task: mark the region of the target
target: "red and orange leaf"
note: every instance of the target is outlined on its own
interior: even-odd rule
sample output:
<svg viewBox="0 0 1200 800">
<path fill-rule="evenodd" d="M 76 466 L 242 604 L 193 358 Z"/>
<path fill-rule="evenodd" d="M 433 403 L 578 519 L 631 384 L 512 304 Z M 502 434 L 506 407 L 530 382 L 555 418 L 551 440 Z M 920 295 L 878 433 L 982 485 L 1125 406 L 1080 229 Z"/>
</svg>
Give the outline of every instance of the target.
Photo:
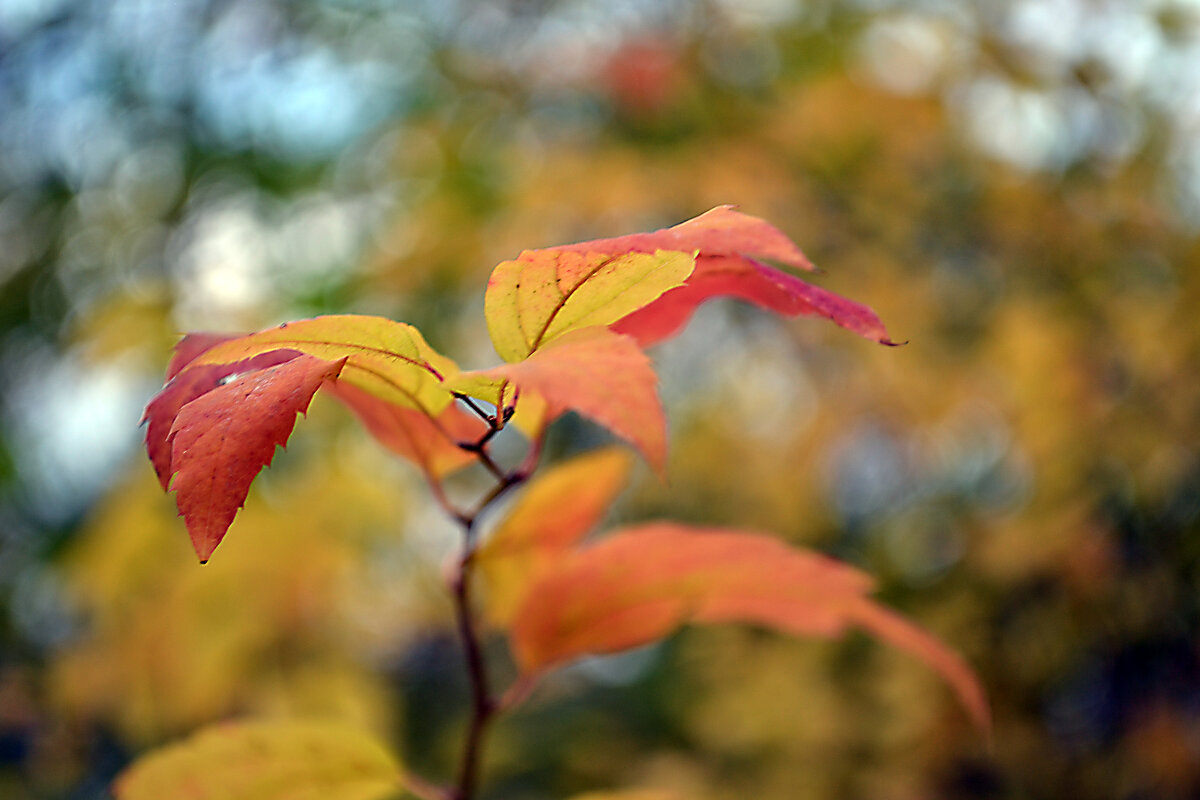
<svg viewBox="0 0 1200 800">
<path fill-rule="evenodd" d="M 575 544 L 598 523 L 626 482 L 632 459 L 626 451 L 616 448 L 604 448 L 571 459 L 546 471 L 528 485 L 514 506 L 476 553 L 474 563 L 486 583 L 488 599 L 486 607 L 489 618 L 497 625 L 508 625 L 530 586 L 546 566 L 555 562 L 563 551 Z"/>
<path fill-rule="evenodd" d="M 417 329 L 409 325 L 380 317 L 357 315 L 333 315 L 292 322 L 216 344 L 196 357 L 184 371 L 200 365 L 238 361 L 272 350 L 289 349 L 327 360 L 346 360 L 341 379 L 389 402 L 423 410 L 435 416 L 454 400 L 442 384 L 443 379 L 458 373 L 457 366 L 427 344 Z"/>
<path fill-rule="evenodd" d="M 500 263 L 491 275 L 485 297 L 485 312 L 491 337 L 498 354 L 507 362 L 520 361 L 563 334 L 590 326 L 605 326 L 652 302 L 668 290 L 682 285 L 695 266 L 692 252 L 676 252 L 652 249 L 644 252 L 609 251 L 596 253 L 561 249 L 524 251 L 516 260 Z"/>
<path fill-rule="evenodd" d="M 687 284 L 663 295 L 657 302 L 624 318 L 613 326 L 614 330 L 634 336 L 644 347 L 669 338 L 681 330 L 701 303 L 716 297 L 734 297 L 786 316 L 815 315 L 829 319 L 842 327 L 882 344 L 893 345 L 882 322 L 870 308 L 747 257 L 707 256 L 697 258 L 697 271 Z"/>
<path fill-rule="evenodd" d="M 663 294 L 659 299 L 615 323 L 614 330 L 634 336 L 644 347 L 669 337 L 682 328 L 700 303 L 717 296 L 733 296 L 787 316 L 804 314 L 822 316 L 871 340 L 893 345 L 881 321 L 870 308 L 809 284 L 790 274 L 761 263 L 757 259 L 770 259 L 805 271 L 814 269 L 806 257 L 782 232 L 764 220 L 736 211 L 733 206 L 720 206 L 672 228 L 551 248 L 550 251 L 600 253 L 652 252 L 661 249 L 697 252 L 696 267 L 685 285 Z"/>
<path fill-rule="evenodd" d="M 431 417 L 419 410 L 384 401 L 355 386 L 340 381 L 326 386 L 326 390 L 352 411 L 372 436 L 392 452 L 414 463 L 433 478 L 440 478 L 475 461 L 475 455 L 459 447 L 458 442 L 475 442 L 486 432 L 486 424 L 476 416 L 464 413 L 455 405 L 447 406 L 437 417 Z"/>
<path fill-rule="evenodd" d="M 813 271 L 814 267 L 796 245 L 774 226 L 759 218 L 739 212 L 733 205 L 721 205 L 675 226 L 651 232 L 637 233 L 550 248 L 556 250 L 611 253 L 632 252 L 651 252 L 658 250 L 698 251 L 701 256 L 735 256 L 750 255 L 773 260 L 807 271 Z"/>
<path fill-rule="evenodd" d="M 227 364 L 201 365 L 185 371 L 181 376 L 177 371 L 164 387 L 147 405 L 142 422 L 148 423 L 145 440 L 148 455 L 164 490 L 168 489 L 172 473 L 171 448 L 168 437 L 179 411 L 188 403 L 228 382 L 230 376 L 266 368 L 288 361 L 299 355 L 295 350 L 274 350 L 243 361 Z M 189 358 L 180 365 L 180 370 L 193 360 Z M 183 342 L 191 341 L 195 335 L 189 335 Z"/>
<path fill-rule="evenodd" d="M 746 622 L 773 627 L 792 634 L 834 638 L 853 626 L 865 629 L 919 657 L 947 680 L 974 721 L 984 729 L 990 725 L 986 701 L 976 678 L 962 659 L 933 637 L 870 600 L 871 578 L 854 568 L 821 555 L 796 549 L 766 535 L 720 529 L 696 529 L 673 523 L 654 523 L 627 529 L 563 558 L 533 585 L 517 611 L 511 630 L 514 653 L 523 672 L 535 673 L 586 654 L 612 653 L 657 640 L 687 622 Z"/>
<path fill-rule="evenodd" d="M 254 477 L 273 459 L 276 446 L 284 444 L 294 428 L 297 413 L 304 412 L 323 381 L 337 379 L 345 360 L 332 361 L 301 355 L 278 365 L 249 373 L 202 395 L 181 407 L 168 438 L 172 450 L 171 464 L 176 473 L 173 487 L 179 512 L 184 517 L 194 548 L 203 564 L 225 534 L 246 497 Z"/>
<path fill-rule="evenodd" d="M 655 469 L 662 474 L 666 459 L 666 423 L 656 387 L 657 377 L 648 358 L 630 337 L 617 334 L 603 327 L 592 327 L 563 334 L 524 360 L 477 372 L 463 373 L 447 384 L 452 388 L 492 402 L 496 396 L 496 385 L 506 382 L 523 396 L 530 392 L 540 396 L 547 404 L 546 419 L 553 419 L 567 410 L 573 410 L 603 425 L 635 446 Z"/>
</svg>

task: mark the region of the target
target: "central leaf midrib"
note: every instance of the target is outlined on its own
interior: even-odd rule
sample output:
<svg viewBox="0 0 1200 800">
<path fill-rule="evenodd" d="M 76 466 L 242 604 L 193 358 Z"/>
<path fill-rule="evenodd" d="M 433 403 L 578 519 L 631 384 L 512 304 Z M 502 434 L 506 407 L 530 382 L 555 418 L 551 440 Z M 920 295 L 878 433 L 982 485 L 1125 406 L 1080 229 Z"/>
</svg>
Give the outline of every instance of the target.
<svg viewBox="0 0 1200 800">
<path fill-rule="evenodd" d="M 570 290 L 563 294 L 562 300 L 552 310 L 535 339 L 530 345 L 530 353 L 540 347 L 548 329 L 558 314 L 573 295 L 597 274 L 601 270 L 620 258 L 620 255 L 610 255 L 592 270 Z"/>
</svg>

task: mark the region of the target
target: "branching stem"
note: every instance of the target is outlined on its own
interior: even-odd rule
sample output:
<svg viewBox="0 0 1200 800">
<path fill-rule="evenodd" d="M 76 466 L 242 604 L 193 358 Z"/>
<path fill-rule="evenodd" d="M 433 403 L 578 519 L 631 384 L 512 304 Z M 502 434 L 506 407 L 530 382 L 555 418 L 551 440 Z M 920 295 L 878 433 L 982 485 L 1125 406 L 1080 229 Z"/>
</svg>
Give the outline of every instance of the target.
<svg viewBox="0 0 1200 800">
<path fill-rule="evenodd" d="M 466 670 L 471 689 L 471 710 L 457 782 L 446 794 L 447 800 L 472 800 L 475 795 L 479 766 L 485 731 L 500 706 L 491 692 L 480 634 L 473 617 L 470 588 L 472 567 L 478 543 L 476 525 L 481 515 L 505 493 L 525 480 L 535 464 L 540 447 L 535 444 L 535 454 L 514 471 L 506 472 L 499 467 L 487 451 L 486 444 L 511 416 L 510 410 L 503 412 L 499 421 L 466 398 L 459 398 L 489 423 L 489 430 L 479 441 L 459 446 L 475 454 L 480 463 L 497 478 L 497 483 L 470 512 L 460 511 L 448 502 L 439 484 L 435 496 L 447 513 L 459 523 L 463 534 L 461 548 L 453 571 L 448 580 L 455 607 L 457 631 L 463 647 Z"/>
</svg>

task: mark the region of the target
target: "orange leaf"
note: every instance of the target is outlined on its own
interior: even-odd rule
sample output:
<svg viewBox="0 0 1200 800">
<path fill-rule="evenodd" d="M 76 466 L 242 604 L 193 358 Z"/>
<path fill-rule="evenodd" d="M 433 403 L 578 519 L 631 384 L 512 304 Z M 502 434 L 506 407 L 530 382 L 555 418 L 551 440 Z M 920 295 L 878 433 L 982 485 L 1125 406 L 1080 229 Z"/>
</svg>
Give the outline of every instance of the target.
<svg viewBox="0 0 1200 800">
<path fill-rule="evenodd" d="M 352 385 L 340 381 L 325 387 L 327 391 L 348 407 L 358 418 L 371 435 L 391 451 L 413 462 L 433 478 L 440 478 L 473 462 L 475 455 L 459 447 L 458 442 L 476 442 L 486 430 L 485 424 L 477 416 L 466 414 L 454 405 L 447 406 L 438 416 L 432 417 L 419 410 L 384 401 Z"/>
<path fill-rule="evenodd" d="M 969 667 L 941 642 L 866 597 L 873 585 L 870 577 L 854 568 L 821 555 L 793 548 L 766 535 L 720 529 L 695 529 L 672 523 L 654 523 L 626 529 L 564 558 L 531 587 L 518 610 L 511 631 L 514 653 L 524 673 L 533 673 L 587 654 L 611 653 L 654 641 L 687 622 L 747 622 L 773 627 L 792 634 L 833 637 L 852 627 L 861 627 L 921 658 L 948 681 L 975 722 L 985 729 L 990 723 L 984 694 Z"/>
<path fill-rule="evenodd" d="M 238 509 L 242 506 L 255 475 L 273 459 L 276 446 L 284 444 L 295 426 L 296 414 L 306 410 L 313 395 L 324 381 L 337 378 L 346 360 L 330 361 L 302 355 L 277 365 L 250 373 L 201 395 L 180 408 L 168 438 L 171 449 L 171 468 L 177 472 L 174 484 L 177 506 L 186 523 L 194 548 L 203 564 L 228 530 Z"/>
<path fill-rule="evenodd" d="M 567 548 L 576 543 L 596 525 L 626 482 L 631 463 L 628 453 L 616 448 L 604 448 L 569 460 L 546 471 L 529 484 L 511 510 L 476 553 L 474 563 L 488 585 L 487 613 L 495 624 L 506 625 L 511 621 L 517 606 L 535 578 Z"/>
<path fill-rule="evenodd" d="M 634 336 L 644 347 L 670 337 L 684 327 L 697 305 L 716 296 L 733 296 L 787 316 L 820 315 L 871 340 L 893 345 L 881 321 L 870 308 L 810 284 L 790 274 L 758 262 L 758 258 L 770 259 L 804 270 L 814 269 L 806 257 L 780 230 L 761 219 L 735 211 L 734 206 L 720 206 L 672 228 L 551 248 L 551 251 L 601 253 L 652 252 L 659 249 L 697 252 L 696 266 L 685 285 L 666 292 L 654 302 L 617 321 L 613 330 Z"/>
<path fill-rule="evenodd" d="M 507 362 L 520 361 L 563 334 L 587 327 L 610 324 L 653 301 L 668 290 L 681 285 L 693 269 L 694 260 L 691 252 L 668 252 L 652 250 L 640 252 L 617 250 L 601 253 L 550 249 L 523 252 L 517 260 L 504 262 L 497 266 L 490 277 L 485 299 L 485 311 L 490 335 L 498 354 Z"/>
<path fill-rule="evenodd" d="M 616 334 L 606 328 L 593 327 L 565 333 L 522 361 L 476 372 L 463 373 L 447 383 L 449 387 L 493 401 L 496 396 L 496 385 L 507 382 L 523 393 L 532 392 L 544 399 L 547 405 L 546 419 L 553 419 L 567 410 L 573 410 L 598 422 L 637 447 L 653 467 L 661 473 L 666 466 L 666 433 L 665 420 L 656 389 L 657 377 L 648 358 L 630 337 Z"/>
</svg>

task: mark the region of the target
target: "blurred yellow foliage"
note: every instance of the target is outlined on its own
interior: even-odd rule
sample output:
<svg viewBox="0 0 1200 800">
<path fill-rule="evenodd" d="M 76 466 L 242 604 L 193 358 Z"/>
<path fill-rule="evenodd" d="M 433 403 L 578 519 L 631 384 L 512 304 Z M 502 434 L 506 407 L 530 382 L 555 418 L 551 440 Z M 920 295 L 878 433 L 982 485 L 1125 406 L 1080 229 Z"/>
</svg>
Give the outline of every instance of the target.
<svg viewBox="0 0 1200 800">
<path fill-rule="evenodd" d="M 135 742 L 151 742 L 233 713 L 265 712 L 293 715 L 323 715 L 382 732 L 392 728 L 395 699 L 365 657 L 373 646 L 360 640 L 348 612 L 364 587 L 370 554 L 398 546 L 406 506 L 402 481 L 390 488 L 382 480 L 369 443 L 343 460 L 331 449 L 322 458 L 278 459 L 279 464 L 252 492 L 221 552 L 205 567 L 197 567 L 171 503 L 141 465 L 108 500 L 63 559 L 62 570 L 73 599 L 88 626 L 88 636 L 59 655 L 52 672 L 53 697 L 70 714 L 110 720 Z M 414 610 L 418 615 L 392 624 L 426 625 L 439 613 Z"/>
</svg>

